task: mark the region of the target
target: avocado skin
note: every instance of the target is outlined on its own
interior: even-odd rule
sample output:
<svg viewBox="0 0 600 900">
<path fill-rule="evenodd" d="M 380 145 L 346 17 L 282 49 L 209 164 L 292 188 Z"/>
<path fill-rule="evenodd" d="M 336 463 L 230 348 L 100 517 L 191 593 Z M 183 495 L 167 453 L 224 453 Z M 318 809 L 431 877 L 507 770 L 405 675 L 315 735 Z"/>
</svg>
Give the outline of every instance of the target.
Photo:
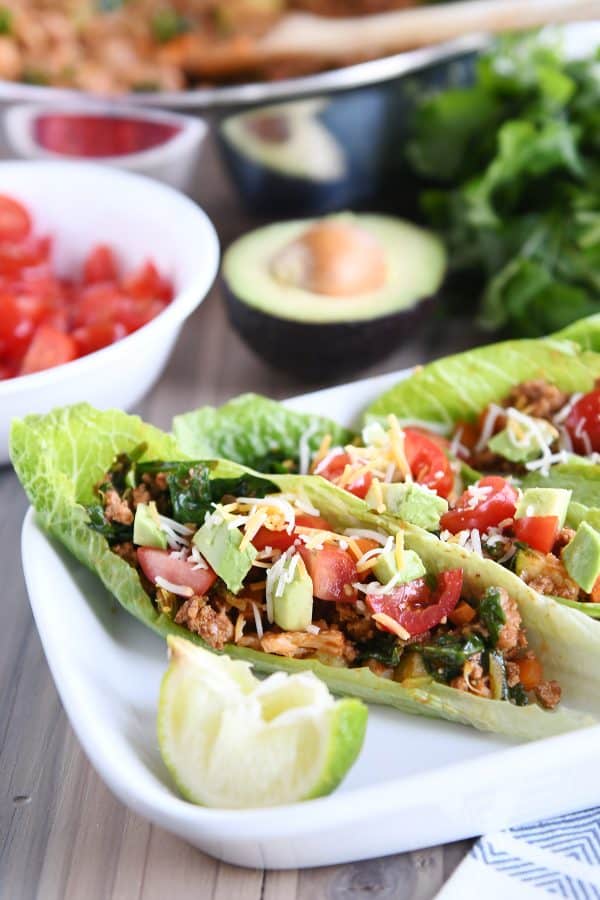
<svg viewBox="0 0 600 900">
<path fill-rule="evenodd" d="M 330 323 L 308 323 L 276 317 L 251 307 L 239 299 L 225 283 L 225 298 L 230 322 L 241 337 L 260 358 L 276 368 L 309 381 L 316 381 L 331 375 L 339 376 L 359 371 L 389 355 L 408 339 L 413 337 L 414 330 L 430 316 L 437 300 L 438 294 L 417 301 L 414 306 L 399 312 L 367 320 Z"/>
<path fill-rule="evenodd" d="M 268 168 L 255 161 L 245 157 L 221 138 L 219 142 L 223 156 L 233 180 L 240 190 L 240 195 L 247 209 L 254 214 L 272 217 L 307 216 L 320 215 L 350 206 L 355 207 L 366 193 L 365 189 L 357 189 L 356 184 L 348 177 L 321 182 L 285 174 Z"/>
</svg>

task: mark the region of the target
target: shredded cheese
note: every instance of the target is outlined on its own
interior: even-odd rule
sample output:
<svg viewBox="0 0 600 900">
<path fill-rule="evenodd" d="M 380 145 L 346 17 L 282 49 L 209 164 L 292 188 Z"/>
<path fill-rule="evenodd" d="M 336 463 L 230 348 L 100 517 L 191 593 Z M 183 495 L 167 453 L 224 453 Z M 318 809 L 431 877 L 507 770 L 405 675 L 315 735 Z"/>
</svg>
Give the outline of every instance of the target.
<svg viewBox="0 0 600 900">
<path fill-rule="evenodd" d="M 260 612 L 256 603 L 252 602 L 253 613 L 257 635 L 259 639 L 262 639 L 264 633 L 262 623 Z"/>
<path fill-rule="evenodd" d="M 396 565 L 399 571 L 404 567 L 404 535 L 402 531 L 397 531 L 395 538 L 395 552 L 394 550 Z"/>
<path fill-rule="evenodd" d="M 195 594 L 192 588 L 184 585 L 176 584 L 165 579 L 160 576 L 157 576 L 154 581 L 155 585 L 169 592 L 182 597 L 190 598 Z"/>
<path fill-rule="evenodd" d="M 391 414 L 388 417 L 388 422 L 390 426 L 390 441 L 393 454 L 397 466 L 406 482 L 412 482 L 412 475 L 404 450 L 405 437 L 404 433 L 400 428 L 398 421 L 395 415 Z"/>
<path fill-rule="evenodd" d="M 359 538 L 363 538 L 376 541 L 377 542 L 384 546 L 388 540 L 389 535 L 383 533 L 375 530 L 355 528 L 348 528 L 344 530 L 344 534 L 349 537 Z"/>
<path fill-rule="evenodd" d="M 331 446 L 332 438 L 331 434 L 326 434 L 323 438 L 319 447 L 313 459 L 311 468 L 314 472 L 320 461 L 325 458 Z"/>
<path fill-rule="evenodd" d="M 378 627 L 393 633 L 403 640 L 407 640 L 410 639 L 410 633 L 405 629 L 398 622 L 388 615 L 384 613 L 377 613 L 372 616 Z"/>
</svg>

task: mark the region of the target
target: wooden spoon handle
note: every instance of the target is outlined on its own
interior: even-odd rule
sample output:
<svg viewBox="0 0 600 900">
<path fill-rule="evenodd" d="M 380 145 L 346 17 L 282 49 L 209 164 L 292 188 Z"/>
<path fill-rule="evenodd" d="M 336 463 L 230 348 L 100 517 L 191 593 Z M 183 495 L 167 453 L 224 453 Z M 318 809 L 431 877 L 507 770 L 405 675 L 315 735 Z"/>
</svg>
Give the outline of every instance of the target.
<svg viewBox="0 0 600 900">
<path fill-rule="evenodd" d="M 396 52 L 453 39 L 469 33 L 485 32 L 489 33 L 528 29 L 545 25 L 600 18 L 600 0 L 469 0 L 467 1 L 378 14 L 357 18 L 335 19 L 300 13 L 288 15 L 260 40 L 258 50 L 266 57 L 302 57 L 321 58 L 329 61 L 353 57 L 369 57 Z"/>
</svg>

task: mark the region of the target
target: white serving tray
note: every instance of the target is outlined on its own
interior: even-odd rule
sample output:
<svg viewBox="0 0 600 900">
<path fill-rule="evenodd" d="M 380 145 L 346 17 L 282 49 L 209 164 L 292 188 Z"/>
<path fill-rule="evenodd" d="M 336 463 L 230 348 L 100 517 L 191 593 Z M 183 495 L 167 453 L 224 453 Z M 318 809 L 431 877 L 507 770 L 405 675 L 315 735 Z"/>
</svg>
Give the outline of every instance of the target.
<svg viewBox="0 0 600 900">
<path fill-rule="evenodd" d="M 381 707 L 371 706 L 366 741 L 359 759 L 340 789 L 328 797 L 286 807 L 244 811 L 205 809 L 180 800 L 162 763 L 154 733 L 158 686 L 166 665 L 165 642 L 118 607 L 99 581 L 39 529 L 31 509 L 25 519 L 22 541 L 23 564 L 31 605 L 45 653 L 68 717 L 92 765 L 114 793 L 134 811 L 222 860 L 249 867 L 284 868 L 335 864 L 452 841 L 499 828 L 600 803 L 600 780 L 596 776 L 600 742 L 600 726 L 525 745 L 458 725 L 415 717 Z M 405 373 L 396 373 L 300 397 L 288 402 L 292 408 L 326 414 L 351 425 L 364 405 Z"/>
</svg>

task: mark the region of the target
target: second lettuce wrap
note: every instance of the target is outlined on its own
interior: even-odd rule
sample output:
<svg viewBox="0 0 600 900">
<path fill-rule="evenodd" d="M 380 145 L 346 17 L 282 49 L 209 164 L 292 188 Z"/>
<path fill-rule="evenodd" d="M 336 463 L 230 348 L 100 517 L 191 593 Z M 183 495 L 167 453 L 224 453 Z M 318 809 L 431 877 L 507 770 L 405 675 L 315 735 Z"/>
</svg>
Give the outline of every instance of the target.
<svg viewBox="0 0 600 900">
<path fill-rule="evenodd" d="M 231 644 L 224 648 L 228 654 L 251 661 L 261 671 L 311 669 L 335 691 L 421 715 L 444 718 L 525 739 L 538 738 L 594 723 L 586 711 L 593 710 L 600 685 L 600 630 L 585 617 L 538 596 L 511 573 L 456 547 L 444 546 L 423 533 L 406 533 L 406 548 L 417 551 L 431 575 L 453 568 L 462 568 L 466 587 L 476 593 L 491 585 L 505 588 L 516 601 L 535 650 L 550 677 L 560 679 L 566 702 L 551 712 L 534 705 L 522 707 L 461 692 L 426 676 L 398 683 L 374 674 L 367 668 L 338 668 L 310 659 L 289 659 Z M 116 411 L 100 412 L 85 404 L 14 422 L 11 440 L 11 455 L 15 468 L 44 528 L 63 543 L 85 565 L 95 572 L 128 611 L 161 635 L 176 634 L 202 644 L 202 640 L 158 611 L 143 587 L 136 570 L 112 552 L 106 538 L 89 527 L 88 507 L 95 502 L 94 487 L 111 465 L 116 455 L 146 445 L 141 459 L 181 460 L 186 457 L 171 438 L 135 417 Z M 273 474 L 268 480 L 287 492 L 300 491 L 336 528 L 359 527 L 394 532 L 399 526 L 369 512 L 365 504 L 320 478 Z M 211 478 L 255 477 L 251 472 L 231 462 L 217 461 L 212 467 Z"/>
</svg>

